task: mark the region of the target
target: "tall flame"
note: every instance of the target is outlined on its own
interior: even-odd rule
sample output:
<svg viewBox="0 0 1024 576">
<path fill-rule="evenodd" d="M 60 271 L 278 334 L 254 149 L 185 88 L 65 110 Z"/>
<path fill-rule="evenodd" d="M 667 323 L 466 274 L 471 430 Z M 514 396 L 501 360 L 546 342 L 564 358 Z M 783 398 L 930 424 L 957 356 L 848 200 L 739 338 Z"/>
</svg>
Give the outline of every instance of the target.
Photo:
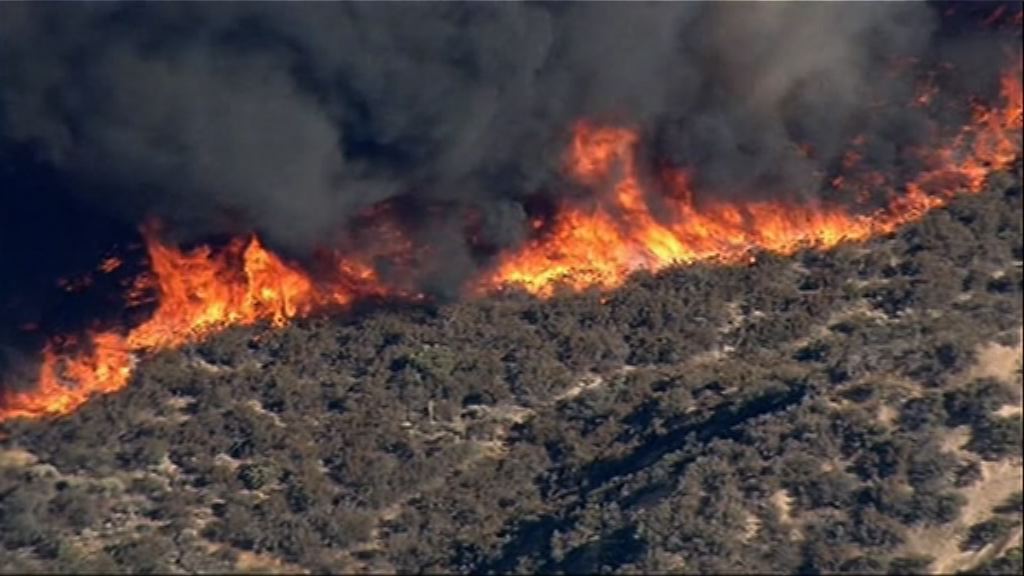
<svg viewBox="0 0 1024 576">
<path fill-rule="evenodd" d="M 0 420 L 15 417 L 36 417 L 64 414 L 74 410 L 94 394 L 115 392 L 128 384 L 134 365 L 134 354 L 143 351 L 171 348 L 201 339 L 212 332 L 234 325 L 248 325 L 264 321 L 280 326 L 290 319 L 328 306 L 345 306 L 361 295 L 386 293 L 372 268 L 358 261 L 339 261 L 333 281 L 318 284 L 296 267 L 288 264 L 262 246 L 256 236 L 234 240 L 222 251 L 215 253 L 206 245 L 186 253 L 162 243 L 153 228 L 144 233 L 152 272 L 139 278 L 133 291 L 133 301 L 137 303 L 145 292 L 155 291 L 157 305 L 150 318 L 124 335 L 115 330 L 97 331 L 89 334 L 86 342 L 53 342 L 44 349 L 38 387 L 28 391 L 6 391 L 0 399 Z"/>
<path fill-rule="evenodd" d="M 772 201 L 733 202 L 711 199 L 696 203 L 689 173 L 683 169 L 669 170 L 663 179 L 670 193 L 660 200 L 664 207 L 655 216 L 638 174 L 635 153 L 638 134 L 630 129 L 596 126 L 586 121 L 577 123 L 566 161 L 567 172 L 577 183 L 590 186 L 612 185 L 609 199 L 590 208 L 563 207 L 551 225 L 548 234 L 531 242 L 522 250 L 504 257 L 494 272 L 476 286 L 476 292 L 484 292 L 513 283 L 532 293 L 549 297 L 559 284 L 577 290 L 592 286 L 608 288 L 620 285 L 630 273 L 639 269 L 657 270 L 672 264 L 709 260 L 731 263 L 748 260 L 753 249 L 789 254 L 806 247 L 828 248 L 846 240 L 860 240 L 890 231 L 946 203 L 956 192 L 980 193 L 991 170 L 1009 167 L 1020 150 L 1021 106 L 1020 65 L 1002 76 L 1002 108 L 975 107 L 972 123 L 962 129 L 947 146 L 919 153 L 927 169 L 905 185 L 901 193 L 891 192 L 887 207 L 868 214 L 854 214 L 847 207 L 823 202 L 811 205 Z M 869 173 L 863 177 L 865 186 L 885 187 L 885 176 Z M 855 151 L 843 163 L 857 163 Z M 839 179 L 833 184 L 857 186 Z"/>
<path fill-rule="evenodd" d="M 519 250 L 501 257 L 491 272 L 471 283 L 470 292 L 479 296 L 513 283 L 539 296 L 550 296 L 559 284 L 573 289 L 617 287 L 636 269 L 656 270 L 672 264 L 709 260 L 731 263 L 747 261 L 755 249 L 787 254 L 805 247 L 829 247 L 846 240 L 859 240 L 890 231 L 947 202 L 956 192 L 980 192 L 990 171 L 1006 167 L 1020 154 L 1022 113 L 1021 62 L 1002 78 L 1002 107 L 975 107 L 972 122 L 940 148 L 918 152 L 926 169 L 896 191 L 884 175 L 868 173 L 852 179 L 834 178 L 833 186 L 864 194 L 877 189 L 890 190 L 885 207 L 870 213 L 853 213 L 848 207 L 823 201 L 810 205 L 778 201 L 732 201 L 713 199 L 696 201 L 690 172 L 679 167 L 663 173 L 661 209 L 653 210 L 638 169 L 635 148 L 639 138 L 636 130 L 578 122 L 565 160 L 569 177 L 596 190 L 599 201 L 591 207 L 563 206 L 551 222 L 533 221 L 533 228 L 545 232 Z M 229 326 L 269 322 L 275 326 L 328 307 L 342 307 L 365 295 L 413 296 L 382 282 L 367 258 L 334 258 L 333 274 L 318 280 L 264 248 L 255 236 L 235 240 L 219 251 L 204 246 L 188 252 L 163 244 L 153 228 L 143 230 L 152 270 L 137 280 L 129 302 L 155 292 L 155 308 L 148 320 L 130 330 L 96 330 L 81 342 L 69 338 L 55 339 L 44 348 L 37 388 L 24 391 L 0 390 L 0 421 L 16 417 L 36 418 L 68 414 L 96 394 L 112 393 L 128 385 L 138 353 L 181 346 Z M 387 223 L 375 232 L 403 253 L 411 252 L 411 243 Z M 99 266 L 107 273 L 121 265 L 120 260 L 110 259 Z M 860 161 L 855 149 L 842 162 L 848 169 Z"/>
</svg>

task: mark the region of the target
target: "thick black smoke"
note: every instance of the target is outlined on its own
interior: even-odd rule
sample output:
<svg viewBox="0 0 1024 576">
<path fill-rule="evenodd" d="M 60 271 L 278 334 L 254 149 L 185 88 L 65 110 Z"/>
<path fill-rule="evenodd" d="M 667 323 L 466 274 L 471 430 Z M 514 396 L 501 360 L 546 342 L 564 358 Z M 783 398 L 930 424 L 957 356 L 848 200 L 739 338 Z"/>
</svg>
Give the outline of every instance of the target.
<svg viewBox="0 0 1024 576">
<path fill-rule="evenodd" d="M 331 241 L 358 211 L 381 200 L 405 195 L 483 209 L 501 243 L 515 240 L 523 215 L 520 199 L 541 189 L 553 190 L 562 146 L 570 123 L 582 117 L 623 122 L 659 131 L 660 152 L 674 161 L 695 164 L 710 182 L 749 185 L 773 182 L 808 191 L 814 166 L 794 152 L 794 140 L 810 143 L 827 156 L 840 151 L 868 96 L 889 95 L 912 87 L 879 72 L 894 55 L 924 56 L 936 29 L 936 11 L 923 4 L 880 4 L 508 3 L 104 4 L 4 5 L 0 12 L 0 86 L 6 139 L 33 143 L 54 167 L 103 184 L 86 188 L 92 202 L 132 222 L 156 214 L 186 237 L 256 228 L 273 244 L 298 251 Z"/>
<path fill-rule="evenodd" d="M 35 282 L 77 251 L 150 217 L 158 217 L 177 238 L 188 241 L 252 230 L 295 258 L 345 238 L 355 217 L 383 200 L 404 208 L 416 240 L 444 256 L 426 267 L 428 288 L 455 286 L 481 262 L 464 239 L 467 213 L 477 218 L 477 243 L 499 249 L 522 240 L 530 207 L 575 191 L 560 175 L 561 155 L 573 121 L 583 118 L 638 127 L 651 160 L 694 167 L 698 187 L 722 194 L 816 194 L 854 135 L 868 133 L 867 162 L 900 168 L 901 150 L 920 141 L 936 123 L 935 112 L 907 109 L 920 78 L 893 63 L 945 61 L 957 66 L 951 82 L 974 88 L 992 86 L 1003 56 L 989 33 L 950 31 L 948 12 L 971 7 L 909 3 L 258 3 L 4 3 L 0 8 L 0 157 L 6 176 L 0 194 L 14 231 L 0 231 L 0 266 L 11 271 L 0 296 L 0 319 L 8 330 L 28 313 L 13 292 L 35 293 Z M 54 182 L 24 179 L 25 165 Z M 816 151 L 811 159 L 800 153 L 798 144 Z M 41 252 L 44 262 L 26 255 L 26 250 Z"/>
</svg>

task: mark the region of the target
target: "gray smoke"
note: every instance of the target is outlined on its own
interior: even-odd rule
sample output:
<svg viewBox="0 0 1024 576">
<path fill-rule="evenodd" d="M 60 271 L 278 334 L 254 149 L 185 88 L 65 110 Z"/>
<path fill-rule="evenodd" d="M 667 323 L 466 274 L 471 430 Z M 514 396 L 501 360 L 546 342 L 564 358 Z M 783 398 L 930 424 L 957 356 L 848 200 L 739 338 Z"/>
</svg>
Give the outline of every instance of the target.
<svg viewBox="0 0 1024 576">
<path fill-rule="evenodd" d="M 519 241 L 525 232 L 526 198 L 572 192 L 559 175 L 560 157 L 572 122 L 581 118 L 639 126 L 657 160 L 695 167 L 702 187 L 734 194 L 815 193 L 853 135 L 871 130 L 874 161 L 896 163 L 900 145 L 913 141 L 931 119 L 900 106 L 897 114 L 869 113 L 868 104 L 883 99 L 906 102 L 914 89 L 912 76 L 883 73 L 894 57 L 926 59 L 934 49 L 938 19 L 935 8 L 921 3 L 465 3 L 180 3 L 104 4 L 5 4 L 0 7 L 0 125 L 7 140 L 35 144 L 53 166 L 97 184 L 83 188 L 93 202 L 131 222 L 156 215 L 183 239 L 255 229 L 272 244 L 296 254 L 339 240 L 359 211 L 384 200 L 447 207 L 416 226 L 420 240 L 430 242 L 446 231 L 437 251 L 453 255 L 455 274 L 471 266 L 468 250 L 450 236 L 467 208 L 480 214 L 488 242 L 499 247 Z M 810 144 L 816 152 L 814 161 L 797 153 L 796 144 Z"/>
</svg>

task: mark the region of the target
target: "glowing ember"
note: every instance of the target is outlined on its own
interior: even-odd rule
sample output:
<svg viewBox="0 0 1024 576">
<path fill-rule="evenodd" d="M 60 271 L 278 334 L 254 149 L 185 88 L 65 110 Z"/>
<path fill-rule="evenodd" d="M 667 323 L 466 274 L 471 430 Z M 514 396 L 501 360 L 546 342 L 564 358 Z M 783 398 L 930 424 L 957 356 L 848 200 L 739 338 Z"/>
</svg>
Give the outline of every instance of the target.
<svg viewBox="0 0 1024 576">
<path fill-rule="evenodd" d="M 515 253 L 503 255 L 489 274 L 471 284 L 471 293 L 484 294 L 514 283 L 539 296 L 549 296 L 559 284 L 575 289 L 617 287 L 633 271 L 704 260 L 737 263 L 749 261 L 753 249 L 788 254 L 805 247 L 829 247 L 845 240 L 858 240 L 888 232 L 947 202 L 956 192 L 980 192 L 990 171 L 1009 166 L 1020 153 L 1021 103 L 1021 63 L 1002 78 L 1002 108 L 975 107 L 973 121 L 943 147 L 918 153 L 926 169 L 896 193 L 881 174 L 862 174 L 855 178 L 833 177 L 832 187 L 852 190 L 864 199 L 871 190 L 890 190 L 887 206 L 871 214 L 857 214 L 835 204 L 798 205 L 775 201 L 732 202 L 721 200 L 696 201 L 689 173 L 682 169 L 667 170 L 662 176 L 665 193 L 659 211 L 652 210 L 636 164 L 637 133 L 630 129 L 577 123 L 565 167 L 572 179 L 595 190 L 596 202 L 593 207 L 563 206 L 550 223 L 535 218 L 529 225 L 539 236 Z M 156 308 L 149 319 L 126 333 L 113 330 L 92 332 L 82 343 L 56 339 L 44 349 L 37 388 L 26 391 L 0 391 L 0 420 L 16 417 L 35 418 L 68 414 L 94 395 L 117 391 L 129 383 L 137 353 L 180 346 L 228 326 L 267 322 L 279 326 L 294 318 L 327 308 L 344 306 L 366 295 L 412 296 L 382 283 L 370 263 L 370 253 L 356 259 L 334 256 L 334 275 L 319 282 L 264 248 L 256 237 L 234 240 L 218 252 L 206 246 L 187 252 L 162 244 L 152 227 L 144 232 L 152 271 L 138 279 L 128 299 L 132 306 L 151 298 Z M 401 254 L 412 254 L 411 243 L 385 221 L 375 233 Z M 855 168 L 862 156 L 854 149 L 841 161 L 845 169 Z M 108 273 L 122 265 L 119 259 L 105 260 L 97 270 Z M 926 105 L 931 96 L 925 93 L 916 105 Z M 68 281 L 65 288 L 76 290 L 79 284 Z"/>
<path fill-rule="evenodd" d="M 104 260 L 97 266 L 97 270 L 98 270 L 104 273 L 110 273 L 117 269 L 121 267 L 123 263 L 119 258 L 115 257 L 109 257 Z"/>
</svg>

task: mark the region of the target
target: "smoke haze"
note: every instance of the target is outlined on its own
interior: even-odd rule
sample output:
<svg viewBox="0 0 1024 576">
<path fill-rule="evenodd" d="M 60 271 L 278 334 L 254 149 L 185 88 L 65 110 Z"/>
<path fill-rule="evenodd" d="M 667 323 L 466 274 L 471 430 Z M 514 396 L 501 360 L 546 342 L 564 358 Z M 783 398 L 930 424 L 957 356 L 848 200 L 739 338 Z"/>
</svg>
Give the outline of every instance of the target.
<svg viewBox="0 0 1024 576">
<path fill-rule="evenodd" d="M 0 7 L 0 157 L 8 173 L 1 189 L 10 227 L 0 234 L 0 264 L 13 271 L 0 296 L 0 316 L 7 331 L 30 312 L 14 292 L 35 292 L 36 283 L 53 280 L 52 268 L 93 258 L 98 247 L 149 218 L 161 219 L 172 238 L 186 242 L 253 230 L 289 258 L 306 258 L 315 248 L 346 243 L 360 214 L 384 202 L 397 207 L 414 241 L 440 256 L 425 265 L 421 280 L 428 291 L 449 292 L 498 250 L 524 241 L 531 212 L 564 200 L 585 201 L 580 190 L 561 176 L 562 155 L 572 123 L 582 118 L 637 127 L 650 163 L 692 167 L 699 193 L 814 199 L 854 137 L 866 135 L 865 163 L 887 170 L 906 170 L 901 152 L 943 124 L 948 109 L 908 109 L 921 77 L 895 66 L 901 62 L 949 62 L 957 72 L 938 79 L 948 91 L 992 89 L 1004 58 L 995 34 L 957 30 L 944 15 L 951 6 L 909 3 L 260 3 L 7 3 Z M 11 175 L 15 165 L 49 175 L 55 184 L 42 186 Z M 466 240 L 467 218 L 474 222 L 474 241 Z"/>
</svg>

